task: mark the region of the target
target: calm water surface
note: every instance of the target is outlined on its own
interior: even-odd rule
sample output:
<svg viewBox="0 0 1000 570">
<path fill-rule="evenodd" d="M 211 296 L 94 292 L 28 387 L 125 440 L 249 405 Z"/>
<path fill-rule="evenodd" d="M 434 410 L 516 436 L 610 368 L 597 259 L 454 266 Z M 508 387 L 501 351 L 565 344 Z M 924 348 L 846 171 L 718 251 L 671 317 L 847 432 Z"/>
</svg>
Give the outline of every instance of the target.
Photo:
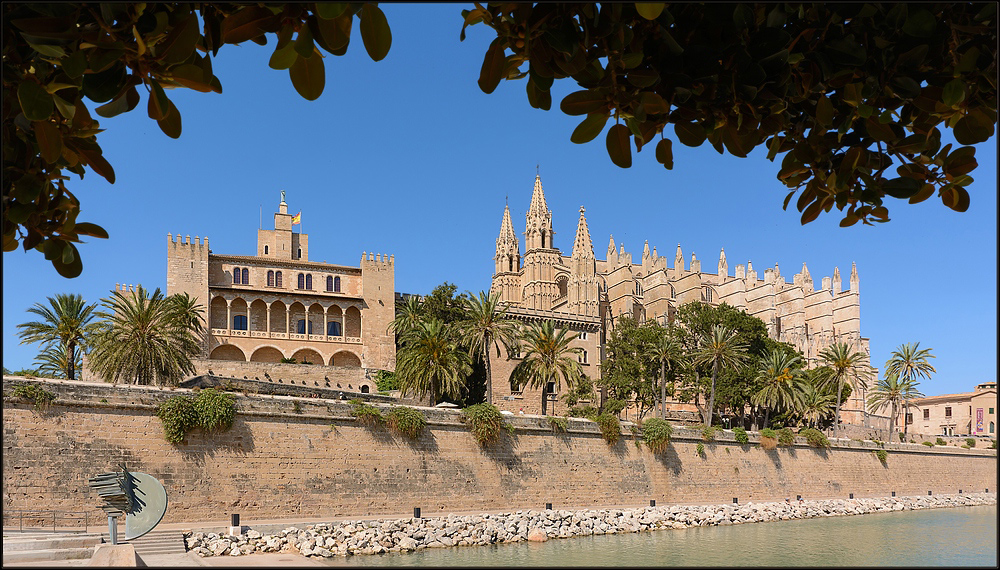
<svg viewBox="0 0 1000 570">
<path fill-rule="evenodd" d="M 976 507 L 948 508 L 750 524 L 549 540 L 544 543 L 518 543 L 489 546 L 428 549 L 412 553 L 318 559 L 332 566 L 535 566 L 564 567 L 597 566 L 604 567 L 637 566 L 997 566 L 997 506 Z"/>
</svg>

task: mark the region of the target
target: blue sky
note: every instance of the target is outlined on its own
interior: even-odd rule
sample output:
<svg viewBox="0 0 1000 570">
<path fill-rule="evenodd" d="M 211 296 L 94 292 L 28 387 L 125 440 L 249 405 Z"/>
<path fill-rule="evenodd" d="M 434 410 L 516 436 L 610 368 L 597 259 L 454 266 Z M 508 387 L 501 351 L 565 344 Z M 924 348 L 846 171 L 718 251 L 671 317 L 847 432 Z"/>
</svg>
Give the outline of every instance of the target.
<svg viewBox="0 0 1000 570">
<path fill-rule="evenodd" d="M 610 235 L 638 258 L 646 240 L 671 260 L 678 242 L 689 262 L 692 251 L 712 272 L 724 247 L 730 268 L 750 260 L 759 273 L 777 263 L 788 281 L 806 262 L 816 285 L 839 265 L 846 289 L 852 261 L 860 274 L 862 335 L 871 339 L 872 363 L 880 367 L 899 344 L 918 341 L 933 350 L 936 375 L 920 387 L 926 395 L 969 391 L 978 383 L 997 379 L 997 191 L 996 138 L 979 147 L 969 212 L 953 213 L 935 197 L 915 206 L 889 198 L 890 224 L 841 228 L 836 211 L 802 227 L 796 210 L 782 211 L 785 188 L 775 178 L 780 162 L 768 162 L 760 150 L 745 159 L 719 154 L 707 144 L 693 149 L 674 142 L 675 168 L 668 172 L 654 160 L 652 147 L 634 155 L 632 169 L 619 169 L 608 159 L 602 137 L 577 146 L 568 140 L 579 119 L 558 112 L 558 101 L 577 87 L 570 79 L 554 84 L 552 112 L 529 107 L 522 81 L 504 81 L 492 95 L 482 94 L 476 82 L 491 30 L 473 25 L 465 42 L 459 42 L 462 5 L 387 5 L 383 6 L 393 32 L 392 50 L 382 62 L 371 62 L 356 30 L 346 56 L 325 55 L 327 86 L 319 100 L 308 102 L 295 93 L 286 71 L 273 71 L 266 65 L 274 45 L 224 46 L 213 64 L 224 94 L 202 94 L 183 89 L 167 91 L 184 118 L 181 139 L 170 139 L 145 115 L 145 100 L 133 112 L 103 121 L 99 140 L 118 177 L 112 186 L 92 172 L 69 183 L 83 205 L 80 219 L 104 226 L 112 238 L 83 244 L 84 274 L 70 281 L 59 276 L 38 252 L 3 254 L 3 365 L 11 370 L 30 366 L 39 349 L 18 344 L 15 325 L 30 319 L 25 309 L 58 293 L 78 293 L 95 303 L 119 283 L 165 288 L 167 233 L 209 237 L 213 253 L 253 255 L 261 208 L 265 228 L 270 228 L 282 188 L 292 213 L 302 210 L 302 230 L 310 235 L 310 258 L 319 261 L 357 266 L 363 251 L 395 254 L 397 292 L 426 293 L 446 280 L 473 292 L 489 288 L 496 239 L 507 197 L 516 231 L 522 232 L 537 164 L 554 224 L 556 246 L 570 252 L 580 205 L 585 206 L 596 256 L 604 258 Z"/>
</svg>

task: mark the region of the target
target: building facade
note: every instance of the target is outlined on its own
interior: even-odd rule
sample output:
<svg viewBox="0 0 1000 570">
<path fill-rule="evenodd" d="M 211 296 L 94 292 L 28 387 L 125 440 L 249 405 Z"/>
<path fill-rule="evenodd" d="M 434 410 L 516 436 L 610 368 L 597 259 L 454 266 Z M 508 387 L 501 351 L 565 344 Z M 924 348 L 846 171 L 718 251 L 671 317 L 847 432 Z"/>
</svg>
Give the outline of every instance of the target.
<svg viewBox="0 0 1000 570">
<path fill-rule="evenodd" d="M 907 424 L 906 429 L 908 433 L 926 436 L 977 436 L 996 437 L 996 414 L 997 400 L 996 381 L 978 384 L 973 392 L 967 393 L 941 395 L 909 400 L 909 412 L 900 413 L 897 422 L 897 430 L 902 432 L 904 415 Z"/>
<path fill-rule="evenodd" d="M 525 224 L 523 256 L 510 216 L 509 207 L 505 207 L 495 251 L 495 269 L 490 290 L 510 305 L 509 314 L 522 321 L 549 319 L 582 335 L 575 343 L 586 352 L 584 372 L 593 379 L 599 378 L 602 349 L 616 320 L 628 314 L 640 322 L 649 319 L 671 322 L 678 307 L 687 302 L 726 303 L 761 319 L 766 325 L 770 337 L 794 345 L 803 353 L 809 366 L 818 364 L 820 351 L 836 342 L 846 342 L 856 350 L 869 355 L 869 339 L 861 337 L 859 279 L 856 267 L 852 267 L 845 290 L 839 268 L 835 268 L 831 277 L 823 277 L 817 287 L 806 265 L 787 282 L 776 265 L 758 274 L 750 262 L 736 265 L 731 275 L 725 252 L 721 250 L 715 274 L 704 270 L 693 252 L 688 262 L 678 244 L 672 265 L 646 242 L 639 261 L 611 236 L 605 259 L 596 259 L 584 211 L 581 206 L 571 254 L 566 256 L 554 244 L 552 214 L 547 207 L 540 177 L 536 177 Z M 540 413 L 541 391 L 527 389 L 522 393 L 510 393 L 509 374 L 518 361 L 514 360 L 493 367 L 494 402 L 504 409 Z M 858 390 L 842 409 L 842 422 L 859 424 L 864 423 L 863 392 Z M 546 398 L 554 402 L 560 394 L 554 392 Z"/>
<path fill-rule="evenodd" d="M 337 265 L 310 261 L 308 234 L 293 232 L 293 220 L 283 194 L 272 230 L 258 229 L 256 256 L 216 254 L 209 249 L 208 239 L 167 235 L 167 294 L 187 293 L 206 307 L 207 332 L 200 357 L 194 361 L 200 375 L 208 372 L 243 377 L 249 369 L 262 376 L 269 370 L 281 370 L 282 360 L 315 366 L 315 374 L 349 382 L 356 392 L 374 392 L 374 381 L 366 378 L 365 369 L 395 370 L 395 342 L 387 328 L 394 315 L 394 256 L 364 252 L 359 266 Z"/>
</svg>

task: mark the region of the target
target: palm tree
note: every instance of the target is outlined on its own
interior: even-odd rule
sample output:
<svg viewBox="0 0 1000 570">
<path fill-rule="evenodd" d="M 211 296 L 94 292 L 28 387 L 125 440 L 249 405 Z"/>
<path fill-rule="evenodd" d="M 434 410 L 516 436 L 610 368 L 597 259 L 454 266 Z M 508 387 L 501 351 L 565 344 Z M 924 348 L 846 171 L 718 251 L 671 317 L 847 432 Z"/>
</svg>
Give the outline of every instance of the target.
<svg viewBox="0 0 1000 570">
<path fill-rule="evenodd" d="M 719 371 L 724 367 L 735 367 L 745 362 L 747 355 L 747 346 L 738 342 L 737 332 L 721 325 L 713 325 L 712 329 L 704 333 L 699 340 L 699 346 L 693 354 L 695 365 L 712 364 L 712 373 L 710 397 L 705 420 L 707 426 L 711 426 L 715 399 L 716 383 Z"/>
<path fill-rule="evenodd" d="M 816 427 L 822 419 L 831 413 L 834 407 L 834 396 L 831 394 L 827 394 L 817 389 L 811 382 L 805 382 L 802 386 L 802 390 L 798 407 L 798 411 L 809 427 Z"/>
<path fill-rule="evenodd" d="M 387 332 L 393 332 L 397 337 L 401 337 L 411 330 L 417 327 L 423 319 L 420 299 L 416 295 L 412 295 L 406 298 L 404 302 L 396 306 L 395 317 L 389 325 Z"/>
<path fill-rule="evenodd" d="M 680 346 L 673 337 L 672 331 L 668 329 L 663 335 L 659 336 L 653 344 L 648 347 L 648 351 L 649 355 L 658 360 L 661 366 L 660 375 L 660 419 L 666 419 L 666 407 L 665 403 L 666 395 L 666 376 L 668 369 L 672 372 L 681 356 Z"/>
<path fill-rule="evenodd" d="M 420 321 L 402 337 L 403 345 L 399 352 L 395 374 L 400 383 L 400 388 L 404 394 L 415 394 L 419 397 L 430 396 L 430 405 L 436 405 L 439 396 L 458 398 L 464 389 L 466 377 L 472 372 L 471 360 L 467 352 L 461 350 L 454 338 L 451 329 L 437 319 L 426 321 Z"/>
<path fill-rule="evenodd" d="M 766 408 L 764 427 L 767 427 L 771 411 L 775 409 L 793 410 L 797 409 L 800 401 L 803 384 L 803 370 L 795 366 L 800 362 L 799 356 L 789 354 L 781 350 L 773 350 L 761 361 L 756 380 L 762 383 L 763 387 L 750 398 L 751 402 L 756 406 L 761 406 Z"/>
<path fill-rule="evenodd" d="M 887 371 L 884 378 L 879 379 L 875 389 L 869 394 L 868 405 L 869 411 L 873 413 L 887 405 L 890 405 L 890 417 L 889 438 L 891 442 L 894 438 L 898 406 L 910 398 L 924 397 L 922 393 L 916 390 L 916 382 L 911 379 L 903 379 L 893 373 Z"/>
<path fill-rule="evenodd" d="M 892 352 L 890 359 L 885 364 L 885 375 L 893 374 L 906 381 L 912 381 L 913 388 L 917 385 L 916 378 L 930 379 L 931 374 L 937 372 L 927 359 L 936 357 L 930 353 L 932 349 L 919 349 L 919 342 L 911 344 L 907 343 L 902 345 Z M 904 408 L 904 435 L 908 433 L 908 424 L 905 419 L 908 412 L 908 403 L 910 398 L 906 397 L 903 402 Z"/>
<path fill-rule="evenodd" d="M 168 298 L 175 304 L 174 310 L 177 314 L 182 324 L 188 327 L 195 335 L 200 337 L 204 330 L 203 324 L 204 320 L 204 306 L 198 304 L 196 299 L 192 297 L 186 292 L 173 295 Z"/>
<path fill-rule="evenodd" d="M 481 358 L 485 367 L 487 403 L 492 404 L 493 400 L 490 353 L 491 345 L 495 347 L 497 356 L 501 354 L 501 344 L 510 355 L 517 345 L 519 333 L 519 324 L 506 316 L 506 306 L 501 306 L 499 294 L 480 292 L 478 298 L 470 297 L 462 298 L 466 317 L 458 324 L 462 343 L 468 347 L 472 356 Z"/>
<path fill-rule="evenodd" d="M 842 392 L 844 384 L 850 384 L 854 390 L 867 388 L 867 380 L 870 375 L 870 368 L 865 362 L 868 356 L 862 352 L 852 352 L 851 347 L 846 343 L 835 343 L 820 352 L 819 357 L 822 363 L 828 368 L 820 379 L 821 384 L 837 386 L 837 396 L 835 402 L 835 432 L 840 433 L 840 418 L 839 414 L 842 400 Z"/>
<path fill-rule="evenodd" d="M 578 359 L 582 348 L 569 346 L 577 336 L 564 328 L 557 331 L 552 321 L 544 321 L 540 323 L 535 323 L 523 333 L 522 340 L 524 345 L 522 361 L 516 365 L 511 374 L 510 381 L 513 389 L 521 389 L 527 385 L 533 389 L 542 388 L 542 413 L 547 414 L 547 387 L 550 382 L 554 383 L 557 389 L 561 389 L 562 383 L 560 379 L 566 383 L 568 389 L 572 389 L 576 382 L 583 374 Z"/>
<path fill-rule="evenodd" d="M 61 343 L 50 343 L 36 358 L 34 363 L 37 367 L 37 375 L 57 378 L 66 377 L 67 370 L 71 367 L 75 370 L 82 369 L 82 359 L 83 353 L 79 350 L 75 351 L 75 361 L 70 363 L 66 345 Z"/>
<path fill-rule="evenodd" d="M 113 291 L 112 296 L 100 302 L 106 310 L 96 314 L 103 319 L 100 332 L 95 337 L 90 355 L 91 368 L 106 380 L 115 383 L 122 381 L 138 384 L 172 384 L 195 371 L 190 358 L 199 354 L 201 347 L 194 326 L 200 318 L 200 308 L 184 299 L 178 300 L 176 296 L 165 297 L 158 287 L 151 295 L 142 286 L 137 286 L 132 292 Z"/>
<path fill-rule="evenodd" d="M 73 294 L 57 294 L 54 298 L 48 297 L 49 307 L 37 303 L 26 311 L 42 317 L 42 321 L 34 321 L 17 325 L 19 338 L 22 344 L 41 342 L 46 351 L 54 346 L 63 345 L 62 351 L 68 356 L 64 360 L 65 367 L 58 371 L 70 380 L 74 380 L 82 352 L 88 347 L 89 340 L 98 327 L 94 321 L 96 304 L 87 305 L 81 295 Z"/>
</svg>

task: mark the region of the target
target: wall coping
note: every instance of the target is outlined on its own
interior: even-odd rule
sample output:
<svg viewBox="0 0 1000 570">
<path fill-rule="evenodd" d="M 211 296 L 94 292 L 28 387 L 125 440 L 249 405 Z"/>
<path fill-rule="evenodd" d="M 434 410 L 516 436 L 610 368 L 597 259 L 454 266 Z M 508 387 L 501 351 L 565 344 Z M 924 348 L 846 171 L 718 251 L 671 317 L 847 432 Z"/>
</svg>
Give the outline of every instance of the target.
<svg viewBox="0 0 1000 570">
<path fill-rule="evenodd" d="M 18 401 L 9 395 L 8 391 L 18 384 L 36 384 L 56 393 L 57 397 L 49 406 L 144 410 L 154 413 L 159 404 L 171 397 L 193 393 L 193 389 L 117 384 L 59 379 L 17 377 L 4 375 L 2 383 L 5 409 Z M 238 414 L 254 417 L 273 417 L 296 418 L 334 422 L 355 422 L 356 418 L 351 415 L 351 404 L 341 400 L 280 395 L 248 395 L 230 392 L 235 399 Z M 881 449 L 894 452 L 930 455 L 947 455 L 997 457 L 997 450 L 981 448 L 964 449 L 952 446 L 926 446 L 921 444 L 863 441 L 830 438 L 830 449 L 857 451 L 875 451 Z M 582 435 L 600 435 L 600 427 L 594 422 L 580 418 L 565 418 L 569 425 L 565 432 L 553 430 L 548 417 L 535 415 L 513 416 L 505 415 L 505 419 L 518 432 L 548 433 L 557 437 L 573 434 Z M 705 441 L 699 428 L 675 426 L 671 440 L 712 445 L 750 446 L 760 442 L 759 432 L 748 432 L 749 444 L 738 443 L 732 430 L 717 431 L 713 441 Z M 423 412 L 430 427 L 465 427 L 461 410 L 412 405 L 369 402 L 376 407 L 386 411 L 394 405 L 407 405 Z M 622 439 L 641 440 L 641 431 L 632 434 L 633 422 L 622 421 Z M 792 448 L 822 449 L 810 446 L 803 437 L 797 436 Z"/>
</svg>

